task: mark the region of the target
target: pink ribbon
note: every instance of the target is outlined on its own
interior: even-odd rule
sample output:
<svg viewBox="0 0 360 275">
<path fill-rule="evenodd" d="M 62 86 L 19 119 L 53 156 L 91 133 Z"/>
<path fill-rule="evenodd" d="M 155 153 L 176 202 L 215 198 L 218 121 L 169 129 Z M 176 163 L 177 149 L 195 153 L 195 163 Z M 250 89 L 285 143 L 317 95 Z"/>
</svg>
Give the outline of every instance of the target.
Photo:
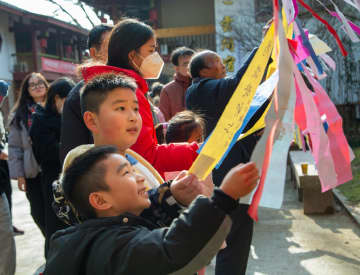
<svg viewBox="0 0 360 275">
<path fill-rule="evenodd" d="M 326 54 L 322 54 L 321 56 L 320 54 L 320 58 L 324 60 L 324 61 L 331 69 L 335 71 L 336 67 L 336 63 L 335 62 L 330 56 Z"/>
<path fill-rule="evenodd" d="M 348 20 L 347 21 L 350 26 L 356 33 L 360 35 L 360 27 L 353 23 L 352 21 Z M 335 17 L 340 21 L 342 22 L 341 18 L 340 17 L 337 12 L 330 12 L 331 15 Z"/>
<path fill-rule="evenodd" d="M 292 0 L 295 11 L 294 19 L 295 18 L 296 18 L 298 14 L 298 6 L 296 0 Z"/>
<path fill-rule="evenodd" d="M 336 184 L 332 186 L 328 185 L 328 189 L 333 188 L 352 179 L 352 173 L 350 156 L 349 147 L 348 143 L 343 132 L 342 123 L 342 119 L 337 110 L 335 106 L 319 82 L 314 79 L 306 68 L 304 68 L 305 73 L 307 77 L 314 89 L 316 95 L 315 102 L 317 106 L 321 116 L 326 115 L 326 120 L 329 127 L 327 133 L 329 142 L 330 150 L 334 164 L 337 176 L 337 180 Z"/>
<path fill-rule="evenodd" d="M 303 132 L 307 131 L 309 134 L 311 142 L 312 152 L 317 168 L 323 192 L 337 185 L 337 178 L 334 164 L 330 150 L 328 137 L 325 132 L 318 109 L 315 103 L 313 94 L 306 85 L 296 65 L 294 67 L 294 71 L 296 83 L 297 95 L 300 95 L 304 106 L 305 117 L 299 115 L 295 115 L 297 123 Z M 302 120 L 306 119 L 306 129 L 302 128 L 303 124 L 298 119 Z"/>
</svg>

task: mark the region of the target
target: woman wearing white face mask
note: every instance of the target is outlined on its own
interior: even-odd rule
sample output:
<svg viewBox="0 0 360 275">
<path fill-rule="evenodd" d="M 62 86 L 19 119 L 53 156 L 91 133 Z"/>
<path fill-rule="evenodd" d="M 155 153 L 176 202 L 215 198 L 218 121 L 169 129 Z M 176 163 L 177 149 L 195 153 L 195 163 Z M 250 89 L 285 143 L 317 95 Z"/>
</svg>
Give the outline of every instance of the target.
<svg viewBox="0 0 360 275">
<path fill-rule="evenodd" d="M 108 50 L 108 61 L 106 66 L 96 66 L 85 68 L 83 74 L 85 82 L 98 74 L 110 72 L 119 73 L 132 78 L 136 81 L 138 87 L 136 94 L 139 104 L 139 111 L 143 122 L 141 131 L 138 140 L 131 148 L 141 155 L 155 167 L 161 175 L 168 171 L 188 170 L 191 165 L 197 156 L 198 145 L 196 143 L 188 144 L 184 143 L 178 144 L 158 145 L 156 138 L 156 133 L 153 124 L 151 109 L 146 97 L 148 90 L 148 86 L 145 79 L 155 79 L 159 77 L 164 63 L 160 56 L 156 51 L 156 38 L 153 29 L 148 25 L 133 19 L 126 19 L 121 21 L 114 27 L 109 39 Z"/>
</svg>

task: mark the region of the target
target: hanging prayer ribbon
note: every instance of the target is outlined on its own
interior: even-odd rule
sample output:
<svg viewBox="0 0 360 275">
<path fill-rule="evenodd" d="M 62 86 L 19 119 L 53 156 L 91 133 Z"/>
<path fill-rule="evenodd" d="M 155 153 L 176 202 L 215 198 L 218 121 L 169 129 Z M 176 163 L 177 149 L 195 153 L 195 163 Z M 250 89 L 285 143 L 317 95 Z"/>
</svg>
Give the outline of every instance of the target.
<svg viewBox="0 0 360 275">
<path fill-rule="evenodd" d="M 323 74 L 323 70 L 320 62 L 317 57 L 313 48 L 307 36 L 301 26 L 301 23 L 297 17 L 295 20 L 295 21 L 300 32 L 302 44 L 307 50 L 316 66 L 317 69 L 319 73 L 319 75 Z"/>
<path fill-rule="evenodd" d="M 340 48 L 341 52 L 343 56 L 347 56 L 347 53 L 339 37 L 336 32 L 327 21 L 322 18 L 305 3 L 304 2 L 303 0 L 297 0 L 303 7 L 309 11 L 312 15 L 326 26 L 329 31 L 335 38 Z"/>
<path fill-rule="evenodd" d="M 360 0 L 344 0 L 344 1 L 360 11 Z"/>
<path fill-rule="evenodd" d="M 263 202 L 262 194 L 264 189 L 269 188 L 264 194 L 272 196 L 271 190 L 276 189 L 279 196 L 278 208 L 282 202 L 285 179 L 287 149 L 289 148 L 293 135 L 293 116 L 295 100 L 294 82 L 292 73 L 293 61 L 289 49 L 282 24 L 279 24 L 278 32 L 280 45 L 279 68 L 279 77 L 278 90 L 279 96 L 278 107 L 277 111 L 273 105 L 270 109 L 266 119 L 268 125 L 262 137 L 256 147 L 251 158 L 256 163 L 259 171 L 261 167 L 261 174 L 260 181 L 252 199 L 252 202 L 249 208 L 248 213 L 254 220 L 258 221 L 257 211 L 261 199 Z M 276 158 L 271 158 L 273 149 L 276 148 Z M 274 206 L 274 197 L 268 202 L 270 206 Z M 271 166 L 270 174 L 268 176 L 268 170 Z M 268 177 L 272 179 L 269 181 L 265 180 Z M 285 153 L 285 157 L 281 155 L 281 152 Z M 265 151 L 263 149 L 266 142 Z M 273 184 L 269 185 L 270 181 Z"/>
<path fill-rule="evenodd" d="M 279 22 L 279 5 L 278 0 L 273 0 L 273 15 L 275 26 L 274 25 L 275 29 L 275 37 L 277 37 L 278 26 Z"/>
<path fill-rule="evenodd" d="M 298 6 L 296 0 L 292 0 L 295 12 L 294 18 L 296 18 L 298 15 Z"/>
<path fill-rule="evenodd" d="M 331 2 L 333 5 L 337 14 L 337 16 L 336 16 L 340 21 L 343 24 L 344 30 L 353 42 L 359 42 L 360 40 L 357 36 L 354 31 L 349 24 L 348 21 L 344 15 L 338 8 L 336 4 L 332 1 Z"/>
<path fill-rule="evenodd" d="M 331 101 L 327 94 L 322 87 L 320 83 L 313 78 L 306 68 L 304 70 L 309 81 L 314 89 L 316 96 L 315 102 L 317 105 L 321 116 L 326 118 L 326 125 L 328 126 L 327 133 L 329 141 L 330 150 L 334 163 L 335 169 L 337 176 L 337 182 L 335 186 L 328 186 L 329 189 L 346 182 L 352 180 L 352 173 L 349 146 L 343 132 L 342 125 L 342 119 L 337 110 L 335 106 Z"/>
<path fill-rule="evenodd" d="M 273 0 L 273 14 L 275 29 L 274 35 L 277 39 L 278 36 L 279 20 L 279 5 L 278 0 Z M 275 40 L 275 45 L 273 53 L 273 60 L 278 60 L 278 40 Z M 273 102 L 276 113 L 277 112 L 278 106 L 278 100 L 277 96 L 276 87 L 275 90 L 273 98 Z"/>
<path fill-rule="evenodd" d="M 327 53 L 332 51 L 332 50 L 325 42 L 320 39 L 315 35 L 313 34 L 309 34 L 309 40 L 312 47 L 313 48 L 316 55 L 317 56 Z"/>
<path fill-rule="evenodd" d="M 337 182 L 336 178 L 337 178 L 333 161 L 329 147 L 329 141 L 322 124 L 321 118 L 316 105 L 314 101 L 313 94 L 307 87 L 297 67 L 294 69 L 297 91 L 302 98 L 306 118 L 306 129 L 302 128 L 301 123 L 297 120 L 296 121 L 304 135 L 309 134 L 309 145 L 312 150 L 312 154 L 314 158 L 322 187 L 322 190 L 328 190 L 330 186 L 335 186 Z M 305 118 L 299 117 L 297 119 L 304 120 Z"/>
<path fill-rule="evenodd" d="M 360 35 L 360 27 L 354 24 L 352 21 L 348 20 L 348 22 L 352 29 L 359 35 Z"/>
<path fill-rule="evenodd" d="M 227 105 L 214 130 L 190 169 L 189 172 L 194 174 L 200 179 L 204 179 L 207 177 L 226 151 L 228 147 L 231 143 L 237 130 L 240 128 L 247 113 L 256 90 L 264 74 L 265 69 L 272 51 L 274 43 L 274 25 L 272 24 L 249 66 L 248 67 L 239 84 Z"/>
<path fill-rule="evenodd" d="M 330 12 L 331 15 L 335 17 L 341 22 L 342 22 L 346 32 L 353 42 L 358 42 L 360 41 L 358 37 L 356 36 L 355 31 L 359 36 L 360 34 L 360 28 L 352 22 L 351 21 L 346 19 L 344 15 L 338 10 L 336 6 L 335 5 L 335 10 L 336 8 L 337 12 Z"/>
<path fill-rule="evenodd" d="M 320 57 L 331 69 L 335 71 L 336 67 L 336 63 L 335 62 L 330 56 L 326 54 L 322 54 L 321 56 L 320 54 Z"/>
<path fill-rule="evenodd" d="M 331 0 L 330 1 L 333 5 L 336 11 L 337 12 L 333 12 L 328 9 L 320 0 L 316 0 L 319 4 L 323 6 L 326 11 L 331 15 L 335 17 L 342 23 L 343 23 L 343 28 L 345 32 L 346 32 L 353 42 L 359 42 L 359 39 L 354 32 L 355 32 L 360 35 L 360 28 L 354 24 L 349 20 L 347 20 L 343 13 L 339 10 L 336 4 Z M 360 0 L 356 0 L 358 1 L 359 4 L 360 2 Z"/>
<path fill-rule="evenodd" d="M 294 6 L 294 4 L 292 0 L 282 0 L 284 12 L 285 12 L 288 23 L 289 24 L 291 24 L 294 20 L 296 16 L 296 12 Z"/>
<path fill-rule="evenodd" d="M 259 100 L 264 101 L 264 102 L 269 99 L 273 92 L 278 82 L 278 71 L 275 71 L 266 81 L 259 86 L 257 90 L 257 94 L 260 96 Z M 271 102 L 270 102 L 267 107 L 265 111 L 263 112 L 261 116 L 256 122 L 253 127 L 246 132 L 240 135 L 238 139 L 238 140 L 242 139 L 259 130 L 264 128 L 266 124 L 265 123 L 265 118 L 267 113 L 270 108 L 271 104 Z"/>
<path fill-rule="evenodd" d="M 249 110 L 245 117 L 244 121 L 240 129 L 236 132 L 232 141 L 222 158 L 215 167 L 219 168 L 223 161 L 226 157 L 232 148 L 235 143 L 239 140 L 239 137 L 253 116 L 258 113 L 259 110 L 266 102 L 271 96 L 277 84 L 278 80 L 278 72 L 275 72 L 272 76 L 258 87 L 255 94 L 250 106 Z M 259 130 L 265 127 L 265 125 L 260 124 L 256 124 L 246 132 L 246 136 Z M 263 112 L 266 113 L 266 110 Z M 245 136 L 242 136 L 243 139 Z"/>
</svg>

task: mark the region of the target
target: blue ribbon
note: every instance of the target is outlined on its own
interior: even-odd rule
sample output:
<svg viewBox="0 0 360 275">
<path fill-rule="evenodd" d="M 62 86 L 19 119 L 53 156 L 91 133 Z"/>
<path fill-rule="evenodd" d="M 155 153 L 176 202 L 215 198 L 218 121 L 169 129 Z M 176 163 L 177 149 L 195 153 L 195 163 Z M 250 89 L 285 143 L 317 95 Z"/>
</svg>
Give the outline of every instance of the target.
<svg viewBox="0 0 360 275">
<path fill-rule="evenodd" d="M 299 19 L 297 17 L 295 20 L 299 29 L 302 41 L 303 46 L 309 51 L 310 55 L 314 62 L 317 68 L 320 75 L 323 74 L 323 69 L 319 60 L 315 53 L 315 52 L 309 40 L 302 27 L 301 28 L 301 23 Z"/>
</svg>

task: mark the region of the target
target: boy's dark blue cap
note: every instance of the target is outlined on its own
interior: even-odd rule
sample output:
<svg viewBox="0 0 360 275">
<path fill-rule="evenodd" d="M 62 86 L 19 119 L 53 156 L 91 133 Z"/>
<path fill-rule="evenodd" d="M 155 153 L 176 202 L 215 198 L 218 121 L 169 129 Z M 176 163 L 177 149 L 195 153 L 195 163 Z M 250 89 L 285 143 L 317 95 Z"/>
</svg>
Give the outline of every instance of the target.
<svg viewBox="0 0 360 275">
<path fill-rule="evenodd" d="M 3 97 L 7 95 L 8 89 L 9 86 L 7 82 L 3 80 L 0 80 L 0 96 L 4 96 Z"/>
</svg>

